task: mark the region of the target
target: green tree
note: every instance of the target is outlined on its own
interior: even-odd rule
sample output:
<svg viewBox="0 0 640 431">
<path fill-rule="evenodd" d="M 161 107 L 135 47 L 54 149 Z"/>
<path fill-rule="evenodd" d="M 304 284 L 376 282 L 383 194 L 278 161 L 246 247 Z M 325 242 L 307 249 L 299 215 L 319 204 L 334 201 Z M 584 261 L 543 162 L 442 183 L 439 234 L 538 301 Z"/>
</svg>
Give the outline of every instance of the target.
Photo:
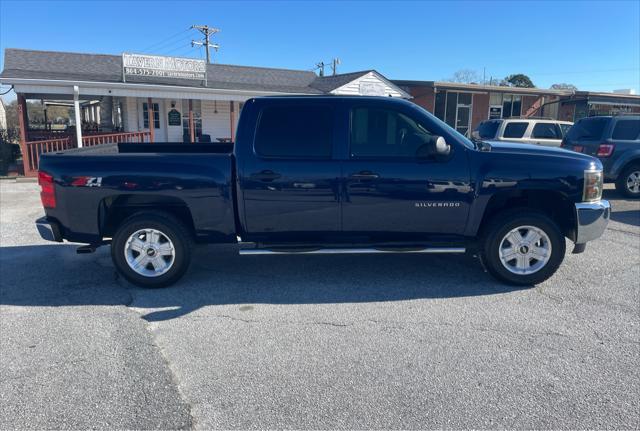
<svg viewBox="0 0 640 431">
<path fill-rule="evenodd" d="M 509 86 L 518 87 L 531 88 L 535 88 L 535 86 L 530 78 L 526 75 L 520 73 L 518 74 L 513 74 L 508 76 L 504 79 L 504 83 Z"/>
</svg>

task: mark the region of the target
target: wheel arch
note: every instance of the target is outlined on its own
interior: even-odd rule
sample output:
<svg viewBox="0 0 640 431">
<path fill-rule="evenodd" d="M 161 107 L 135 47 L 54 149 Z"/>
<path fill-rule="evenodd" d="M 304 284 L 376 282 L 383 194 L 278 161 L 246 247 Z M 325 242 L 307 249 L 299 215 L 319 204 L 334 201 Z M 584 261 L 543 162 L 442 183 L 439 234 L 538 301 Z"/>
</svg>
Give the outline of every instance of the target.
<svg viewBox="0 0 640 431">
<path fill-rule="evenodd" d="M 100 233 L 104 237 L 112 237 L 117 229 L 123 221 L 137 213 L 150 212 L 155 213 L 162 212 L 170 214 L 184 225 L 192 236 L 196 235 L 193 217 L 187 203 L 180 199 L 172 196 L 164 196 L 140 194 L 125 194 L 123 195 L 115 195 L 102 199 L 99 205 L 99 213 L 98 217 Z"/>
<path fill-rule="evenodd" d="M 482 218 L 477 230 L 481 234 L 484 229 L 492 218 L 505 211 L 517 208 L 530 209 L 535 210 L 544 214 L 557 224 L 563 235 L 571 240 L 575 239 L 576 216 L 574 203 L 565 195 L 558 191 L 527 189 L 501 191 L 491 196 L 485 207 Z"/>
</svg>

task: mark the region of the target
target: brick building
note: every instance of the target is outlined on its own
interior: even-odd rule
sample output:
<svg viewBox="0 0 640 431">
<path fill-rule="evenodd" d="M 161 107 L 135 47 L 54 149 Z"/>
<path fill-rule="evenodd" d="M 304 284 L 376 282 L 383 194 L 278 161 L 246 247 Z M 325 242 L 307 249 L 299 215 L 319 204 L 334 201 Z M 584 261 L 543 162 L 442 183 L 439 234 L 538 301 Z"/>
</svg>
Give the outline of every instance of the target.
<svg viewBox="0 0 640 431">
<path fill-rule="evenodd" d="M 573 121 L 586 116 L 615 114 L 621 112 L 640 112 L 640 96 L 624 94 L 530 88 L 525 88 L 429 81 L 395 80 L 393 82 L 412 96 L 412 101 L 423 107 L 462 133 L 468 135 L 481 121 L 491 118 L 528 117 L 545 117 L 568 121 Z"/>
</svg>

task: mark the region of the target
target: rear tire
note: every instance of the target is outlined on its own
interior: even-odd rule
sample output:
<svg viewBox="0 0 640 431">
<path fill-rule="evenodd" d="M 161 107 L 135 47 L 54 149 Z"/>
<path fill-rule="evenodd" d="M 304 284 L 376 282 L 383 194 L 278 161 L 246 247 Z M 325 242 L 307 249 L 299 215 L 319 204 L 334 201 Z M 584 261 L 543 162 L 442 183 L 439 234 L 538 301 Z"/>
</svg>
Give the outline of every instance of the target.
<svg viewBox="0 0 640 431">
<path fill-rule="evenodd" d="M 640 164 L 635 164 L 629 166 L 622 170 L 615 183 L 616 189 L 619 193 L 628 198 L 636 199 L 640 198 Z"/>
<path fill-rule="evenodd" d="M 193 241 L 189 231 L 179 220 L 169 214 L 163 213 L 150 213 L 146 212 L 135 214 L 128 218 L 119 226 L 112 240 L 111 249 L 112 260 L 119 273 L 127 280 L 136 285 L 147 288 L 157 288 L 169 286 L 181 278 L 188 269 L 191 259 Z"/>
<path fill-rule="evenodd" d="M 503 212 L 492 218 L 487 227 L 483 236 L 483 244 L 482 257 L 487 270 L 496 278 L 508 284 L 515 285 L 533 285 L 543 282 L 552 276 L 563 261 L 566 249 L 565 239 L 555 222 L 542 213 L 526 209 L 517 209 Z"/>
</svg>

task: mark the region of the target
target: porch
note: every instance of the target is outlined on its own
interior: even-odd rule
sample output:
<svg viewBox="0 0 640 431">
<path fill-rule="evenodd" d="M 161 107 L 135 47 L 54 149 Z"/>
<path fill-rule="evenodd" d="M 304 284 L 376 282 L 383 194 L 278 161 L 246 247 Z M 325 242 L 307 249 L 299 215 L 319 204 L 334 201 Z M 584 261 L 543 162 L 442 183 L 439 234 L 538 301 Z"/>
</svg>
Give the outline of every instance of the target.
<svg viewBox="0 0 640 431">
<path fill-rule="evenodd" d="M 53 94 L 17 93 L 20 145 L 24 175 L 32 177 L 37 176 L 41 154 L 74 148 L 124 142 L 143 143 L 229 143 L 234 141 L 238 113 L 244 101 L 190 99 L 175 97 L 124 97 L 83 95 L 82 99 L 75 93 L 73 102 L 69 100 L 69 94 Z M 51 106 L 68 106 L 70 120 L 62 126 L 47 118 L 47 109 Z M 41 101 L 44 111 L 44 124 L 30 122 L 27 106 L 28 99 Z"/>
</svg>

